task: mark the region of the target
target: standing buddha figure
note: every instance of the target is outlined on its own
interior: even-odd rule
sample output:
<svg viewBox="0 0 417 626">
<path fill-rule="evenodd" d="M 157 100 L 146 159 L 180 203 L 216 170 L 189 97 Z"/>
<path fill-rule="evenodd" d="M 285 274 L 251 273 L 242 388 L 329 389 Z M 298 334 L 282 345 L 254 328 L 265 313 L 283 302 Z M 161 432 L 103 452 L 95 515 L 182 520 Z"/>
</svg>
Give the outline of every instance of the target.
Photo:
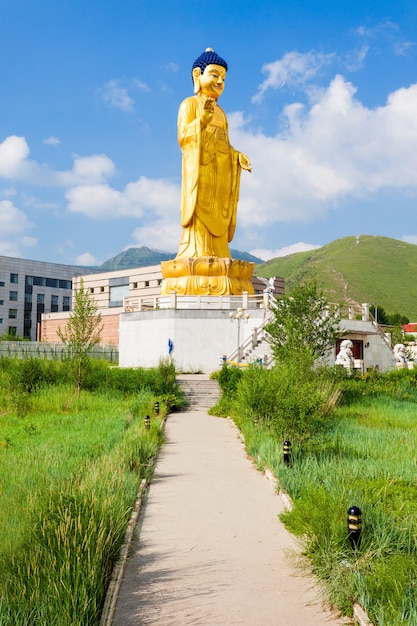
<svg viewBox="0 0 417 626">
<path fill-rule="evenodd" d="M 193 258 L 207 256 L 230 258 L 228 243 L 232 240 L 235 231 L 241 169 L 251 171 L 251 165 L 247 156 L 234 149 L 229 143 L 227 117 L 217 102 L 224 89 L 228 64 L 209 47 L 195 61 L 192 68 L 192 74 L 195 95 L 184 100 L 180 105 L 178 117 L 178 140 L 182 150 L 182 180 L 181 213 L 182 234 L 177 257 Z"/>
<path fill-rule="evenodd" d="M 197 58 L 192 67 L 192 76 L 194 87 L 194 95 L 185 99 L 180 105 L 178 117 L 178 140 L 182 150 L 181 235 L 177 257 L 171 261 L 160 262 L 163 279 L 161 294 L 194 295 L 236 295 L 246 292 L 253 294 L 251 278 L 255 264 L 231 258 L 229 244 L 235 233 L 241 169 L 252 171 L 249 157 L 231 147 L 229 140 L 227 119 L 225 114 L 218 104 L 218 100 L 224 89 L 227 70 L 227 63 L 209 47 Z"/>
</svg>

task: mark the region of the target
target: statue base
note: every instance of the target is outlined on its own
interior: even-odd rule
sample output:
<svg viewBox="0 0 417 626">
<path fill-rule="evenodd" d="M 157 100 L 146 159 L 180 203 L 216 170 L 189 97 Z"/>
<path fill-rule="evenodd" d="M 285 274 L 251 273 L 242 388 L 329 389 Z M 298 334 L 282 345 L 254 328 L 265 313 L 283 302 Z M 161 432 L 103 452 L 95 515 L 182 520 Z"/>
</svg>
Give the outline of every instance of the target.
<svg viewBox="0 0 417 626">
<path fill-rule="evenodd" d="M 211 256 L 205 256 L 196 258 L 179 258 L 161 262 L 161 270 L 163 278 L 161 289 L 161 295 L 169 295 L 174 292 L 179 296 L 191 295 L 199 296 L 242 295 L 243 291 L 251 295 L 255 293 L 251 281 L 255 263 L 229 258 L 222 258 Z"/>
</svg>

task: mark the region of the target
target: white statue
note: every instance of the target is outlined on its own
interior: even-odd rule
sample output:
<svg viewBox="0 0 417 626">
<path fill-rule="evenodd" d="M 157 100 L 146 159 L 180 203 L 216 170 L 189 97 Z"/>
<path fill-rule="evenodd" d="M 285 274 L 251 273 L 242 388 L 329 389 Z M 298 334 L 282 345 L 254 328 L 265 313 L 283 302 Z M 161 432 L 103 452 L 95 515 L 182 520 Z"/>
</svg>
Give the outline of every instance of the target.
<svg viewBox="0 0 417 626">
<path fill-rule="evenodd" d="M 352 348 L 353 348 L 353 344 L 351 340 L 342 340 L 339 353 L 337 355 L 335 363 L 337 365 L 341 365 L 347 369 L 349 373 L 350 373 L 354 366 L 354 360 Z"/>
<path fill-rule="evenodd" d="M 399 369 L 408 367 L 406 352 L 404 344 L 399 343 L 401 344 L 396 344 L 394 347 L 394 355 L 397 367 Z"/>
</svg>

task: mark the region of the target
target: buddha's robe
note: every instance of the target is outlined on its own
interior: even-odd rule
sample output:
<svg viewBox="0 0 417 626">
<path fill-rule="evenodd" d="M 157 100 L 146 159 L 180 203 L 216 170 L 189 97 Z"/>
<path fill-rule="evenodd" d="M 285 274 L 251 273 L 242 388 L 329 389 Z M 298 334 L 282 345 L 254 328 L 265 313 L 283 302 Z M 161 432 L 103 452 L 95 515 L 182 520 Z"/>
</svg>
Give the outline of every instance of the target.
<svg viewBox="0 0 417 626">
<path fill-rule="evenodd" d="M 181 222 L 183 229 L 177 258 L 182 257 L 192 258 L 204 256 L 215 256 L 225 258 L 231 258 L 228 243 L 232 240 L 235 230 L 241 168 L 239 164 L 239 153 L 229 144 L 227 119 L 223 110 L 215 102 L 213 116 L 210 124 L 204 125 L 201 120 L 204 110 L 205 95 L 198 95 L 186 99 L 181 103 L 178 118 L 178 140 L 183 153 L 182 168 Z"/>
</svg>

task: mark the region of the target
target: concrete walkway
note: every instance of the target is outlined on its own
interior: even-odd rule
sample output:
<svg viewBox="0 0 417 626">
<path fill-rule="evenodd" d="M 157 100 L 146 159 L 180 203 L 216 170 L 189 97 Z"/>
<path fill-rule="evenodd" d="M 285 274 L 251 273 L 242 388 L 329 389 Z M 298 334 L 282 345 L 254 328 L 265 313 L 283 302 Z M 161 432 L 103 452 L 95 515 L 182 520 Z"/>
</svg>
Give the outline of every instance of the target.
<svg viewBox="0 0 417 626">
<path fill-rule="evenodd" d="M 126 569 L 112 626 L 148 625 L 167 626 L 183 625 L 314 626 L 340 626 L 350 622 L 323 610 L 315 583 L 295 570 L 292 552 L 297 549 L 296 543 L 276 516 L 283 510 L 282 500 L 275 494 L 272 484 L 256 469 L 247 457 L 237 431 L 231 422 L 197 410 L 170 415 L 166 425 L 166 443 L 161 452 L 145 504 L 142 508 L 136 536 Z"/>
</svg>

